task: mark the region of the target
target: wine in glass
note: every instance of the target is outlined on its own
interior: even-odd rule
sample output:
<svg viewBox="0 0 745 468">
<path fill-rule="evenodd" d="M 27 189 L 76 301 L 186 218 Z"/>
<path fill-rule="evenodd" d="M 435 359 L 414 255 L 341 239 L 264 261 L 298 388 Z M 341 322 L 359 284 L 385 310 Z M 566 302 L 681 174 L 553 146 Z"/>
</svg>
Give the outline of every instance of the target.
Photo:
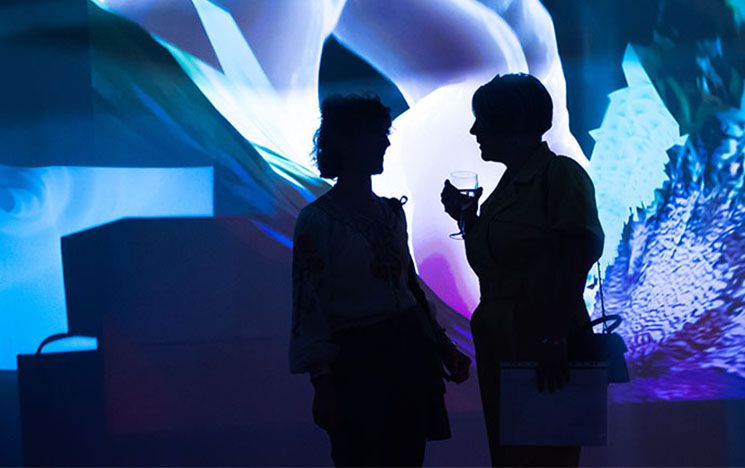
<svg viewBox="0 0 745 468">
<path fill-rule="evenodd" d="M 478 176 L 475 172 L 467 171 L 455 171 L 450 174 L 450 183 L 462 194 L 466 196 L 462 198 L 461 212 L 458 223 L 459 232 L 450 234 L 450 238 L 459 240 L 463 240 L 465 225 L 465 211 L 471 207 L 476 201 L 476 192 L 479 187 L 478 182 Z"/>
</svg>

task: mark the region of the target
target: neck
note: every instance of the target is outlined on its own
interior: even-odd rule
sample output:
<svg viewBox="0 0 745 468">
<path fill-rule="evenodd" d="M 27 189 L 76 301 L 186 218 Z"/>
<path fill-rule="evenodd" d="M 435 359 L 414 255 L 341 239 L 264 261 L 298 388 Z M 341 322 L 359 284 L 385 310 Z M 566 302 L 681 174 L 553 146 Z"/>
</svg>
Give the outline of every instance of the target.
<svg viewBox="0 0 745 468">
<path fill-rule="evenodd" d="M 504 163 L 507 167 L 507 171 L 512 175 L 517 174 L 529 159 L 538 149 L 542 143 L 541 139 L 524 143 L 517 148 L 511 156 L 508 161 L 504 161 Z"/>
<path fill-rule="evenodd" d="M 335 194 L 341 199 L 347 200 L 352 203 L 364 202 L 369 200 L 373 196 L 371 178 L 369 175 L 354 174 L 344 174 L 339 177 L 333 189 Z"/>
</svg>

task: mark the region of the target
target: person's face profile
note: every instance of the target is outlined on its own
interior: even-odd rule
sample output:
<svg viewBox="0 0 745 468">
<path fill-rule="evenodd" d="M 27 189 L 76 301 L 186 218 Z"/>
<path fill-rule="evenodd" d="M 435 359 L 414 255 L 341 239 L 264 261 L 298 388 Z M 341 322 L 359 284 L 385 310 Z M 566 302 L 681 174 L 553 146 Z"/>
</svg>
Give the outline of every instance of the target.
<svg viewBox="0 0 745 468">
<path fill-rule="evenodd" d="M 385 152 L 390 145 L 389 136 L 389 128 L 386 126 L 378 128 L 371 128 L 365 129 L 353 138 L 349 138 L 345 143 L 345 152 L 344 171 L 347 172 L 368 175 L 375 175 L 383 173 L 383 164 Z"/>
<path fill-rule="evenodd" d="M 507 129 L 498 127 L 494 125 L 490 125 L 483 120 L 477 117 L 474 122 L 469 132 L 475 136 L 481 152 L 481 157 L 483 161 L 505 162 L 505 158 L 512 152 L 514 141 L 513 133 Z"/>
</svg>

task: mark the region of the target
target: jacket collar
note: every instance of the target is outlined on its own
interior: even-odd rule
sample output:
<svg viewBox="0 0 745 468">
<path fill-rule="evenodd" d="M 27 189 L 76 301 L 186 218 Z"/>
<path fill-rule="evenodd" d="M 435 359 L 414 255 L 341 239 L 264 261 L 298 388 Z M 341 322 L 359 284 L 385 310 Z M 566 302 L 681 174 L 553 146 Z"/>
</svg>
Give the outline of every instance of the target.
<svg viewBox="0 0 745 468">
<path fill-rule="evenodd" d="M 524 184 L 529 182 L 539 174 L 542 174 L 546 166 L 555 155 L 549 148 L 546 142 L 542 142 L 537 149 L 527 156 L 527 160 L 521 169 L 515 176 L 514 181 L 518 184 Z"/>
<path fill-rule="evenodd" d="M 518 186 L 531 182 L 535 177 L 543 172 L 550 161 L 554 154 L 545 142 L 542 142 L 540 146 L 533 152 L 526 156 L 527 160 L 521 169 L 515 176 L 513 180 L 505 184 L 501 180 L 495 190 L 487 199 L 482 206 L 487 212 L 496 213 L 506 208 L 515 202 L 518 198 Z"/>
</svg>

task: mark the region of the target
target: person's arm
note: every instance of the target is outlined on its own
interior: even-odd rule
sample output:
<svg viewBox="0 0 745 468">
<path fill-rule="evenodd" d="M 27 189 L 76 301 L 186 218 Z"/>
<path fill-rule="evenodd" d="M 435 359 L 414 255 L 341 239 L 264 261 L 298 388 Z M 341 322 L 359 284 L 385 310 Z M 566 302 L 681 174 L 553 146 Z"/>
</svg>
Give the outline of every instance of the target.
<svg viewBox="0 0 745 468">
<path fill-rule="evenodd" d="M 326 237 L 328 223 L 319 213 L 307 210 L 302 211 L 296 223 L 294 235 L 292 272 L 293 292 L 292 325 L 289 354 L 290 362 L 290 372 L 295 373 L 309 373 L 315 391 L 312 410 L 314 421 L 321 427 L 329 431 L 338 429 L 341 419 L 331 372 L 331 365 L 338 352 L 338 348 L 331 340 L 331 329 L 325 309 L 326 301 L 331 287 L 329 275 L 329 269 L 331 257 L 328 248 L 329 243 Z"/>
<path fill-rule="evenodd" d="M 410 255 L 409 260 L 409 286 L 421 307 L 427 315 L 428 320 L 436 340 L 438 352 L 443 363 L 448 372 L 447 379 L 459 384 L 463 382 L 469 378 L 471 361 L 469 357 L 462 353 L 447 335 L 445 330 L 437 321 L 423 289 L 419 283 L 420 279 L 416 273 L 413 260 Z"/>
<path fill-rule="evenodd" d="M 463 382 L 468 379 L 470 372 L 471 359 L 464 354 L 457 347 L 447 335 L 445 329 L 438 323 L 424 291 L 419 281 L 421 281 L 416 272 L 414 261 L 411 253 L 407 251 L 408 261 L 409 265 L 408 272 L 408 286 L 420 306 L 426 314 L 430 326 L 435 338 L 439 355 L 449 374 L 447 378 L 458 384 Z M 406 227 L 406 219 L 401 204 L 395 201 L 395 209 L 400 220 Z"/>
<path fill-rule="evenodd" d="M 290 344 L 290 372 L 295 373 L 310 372 L 312 377 L 329 372 L 329 366 L 337 352 L 337 346 L 331 342 L 331 329 L 324 306 L 324 297 L 328 296 L 331 286 L 329 276 L 330 253 L 328 249 L 328 240 L 324 238 L 327 224 L 320 213 L 307 210 L 301 212 L 295 225 L 293 248 L 292 281 L 293 289 L 292 326 Z"/>
<path fill-rule="evenodd" d="M 598 218 L 593 185 L 588 175 L 580 165 L 566 157 L 558 156 L 550 163 L 545 182 L 546 205 L 549 228 L 555 243 L 557 268 L 547 274 L 548 289 L 546 293 L 542 331 L 549 336 L 564 337 L 571 331 L 570 326 L 582 295 L 589 270 L 602 253 L 603 235 Z"/>
<path fill-rule="evenodd" d="M 538 346 L 538 380 L 539 388 L 547 387 L 551 390 L 561 387 L 568 377 L 567 339 L 578 307 L 582 307 L 582 296 L 588 272 L 602 252 L 603 236 L 599 221 L 592 182 L 584 170 L 575 162 L 565 157 L 556 157 L 551 163 L 547 176 L 547 211 L 550 228 L 556 242 L 557 268 L 548 274 L 548 286 L 541 309 L 540 342 Z"/>
<path fill-rule="evenodd" d="M 551 303 L 555 305 L 557 314 L 552 314 L 553 322 L 549 321 L 549 330 L 555 330 L 557 336 L 565 336 L 571 332 L 570 326 L 577 307 L 577 302 L 584 289 L 588 273 L 597 257 L 593 254 L 594 249 L 593 245 L 597 243 L 597 237 L 584 230 L 557 232 L 558 263 L 562 267 L 556 271 L 554 277 L 554 288 L 551 295 Z"/>
</svg>

